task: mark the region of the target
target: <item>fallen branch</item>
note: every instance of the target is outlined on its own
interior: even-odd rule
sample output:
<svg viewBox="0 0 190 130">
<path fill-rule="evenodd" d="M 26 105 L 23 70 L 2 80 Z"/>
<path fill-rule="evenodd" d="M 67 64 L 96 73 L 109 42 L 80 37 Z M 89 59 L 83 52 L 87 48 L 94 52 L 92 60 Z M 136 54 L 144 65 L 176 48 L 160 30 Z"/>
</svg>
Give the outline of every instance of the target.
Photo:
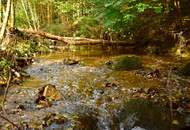
<svg viewBox="0 0 190 130">
<path fill-rule="evenodd" d="M 12 77 L 11 70 L 9 70 L 9 76 L 7 82 L 5 91 L 2 103 L 2 107 L 1 105 L 2 109 L 2 110 L 7 116 L 7 114 L 4 108 L 4 104 L 6 100 L 7 95 L 10 84 L 11 78 Z M 19 130 L 20 130 L 19 126 L 14 123 L 10 120 L 1 114 L 0 113 L 0 118 L 4 119 L 5 120 L 11 124 L 11 126 L 12 124 L 14 128 L 15 127 Z"/>
<path fill-rule="evenodd" d="M 4 103 L 5 103 L 8 91 L 10 85 L 11 77 L 12 77 L 11 70 L 9 70 L 9 75 L 6 85 L 6 87 L 4 95 L 2 105 L 2 109 L 4 107 Z"/>
<path fill-rule="evenodd" d="M 107 44 L 111 45 L 110 44 L 116 45 L 120 45 L 133 46 L 134 45 L 132 41 L 131 40 L 125 41 L 112 41 L 100 39 L 92 39 L 88 38 L 74 37 L 64 37 L 55 35 L 45 32 L 40 31 L 36 31 L 32 30 L 24 29 L 19 28 L 18 30 L 21 32 L 30 34 L 35 35 L 49 39 L 60 41 L 66 44 L 70 44 L 83 45 L 89 45 L 104 44 L 109 45 Z"/>
<path fill-rule="evenodd" d="M 0 114 L 0 118 L 4 119 L 5 120 L 11 124 L 11 125 L 15 127 L 19 130 L 20 130 L 20 127 L 7 118 Z"/>
<path fill-rule="evenodd" d="M 6 86 L 3 99 L 1 106 L 2 110 L 4 113 L 5 114 L 7 115 L 6 110 L 5 112 L 4 106 L 6 99 L 9 87 L 11 79 L 11 72 L 9 68 L 9 75 L 8 79 L 6 83 Z"/>
<path fill-rule="evenodd" d="M 63 41 L 61 42 L 67 43 L 67 42 L 64 37 L 56 36 L 57 35 L 52 35 L 52 34 L 40 31 L 29 30 L 25 29 L 17 29 L 22 32 L 31 34 L 38 35 L 42 37 L 48 38 L 54 40 Z"/>
</svg>

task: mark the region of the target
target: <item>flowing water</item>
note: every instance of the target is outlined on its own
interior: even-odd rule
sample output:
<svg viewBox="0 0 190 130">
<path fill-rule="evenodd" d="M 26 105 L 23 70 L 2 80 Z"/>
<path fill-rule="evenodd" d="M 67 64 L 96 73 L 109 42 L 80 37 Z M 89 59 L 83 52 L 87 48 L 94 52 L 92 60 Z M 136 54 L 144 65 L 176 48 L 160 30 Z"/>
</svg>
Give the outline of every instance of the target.
<svg viewBox="0 0 190 130">
<path fill-rule="evenodd" d="M 22 85 L 11 88 L 9 92 L 7 102 L 5 106 L 14 122 L 25 122 L 31 124 L 31 126 L 36 127 L 42 124 L 44 117 L 49 113 L 58 113 L 68 118 L 62 125 L 54 123 L 49 126 L 42 128 L 49 130 L 75 129 L 78 130 L 173 130 L 184 125 L 183 116 L 174 115 L 171 118 L 171 114 L 168 108 L 161 104 L 157 104 L 143 98 L 130 98 L 130 90 L 138 88 L 149 88 L 162 87 L 166 84 L 157 79 L 148 79 L 141 75 L 136 74 L 136 71 L 119 71 L 113 70 L 106 66 L 105 63 L 114 57 L 121 55 L 126 52 L 124 50 L 120 50 L 113 48 L 102 49 L 101 47 L 92 49 L 86 48 L 81 48 L 74 51 L 66 50 L 59 52 L 38 56 L 32 65 L 26 68 L 26 72 L 31 75 Z M 39 90 L 37 89 L 47 84 L 53 84 L 62 93 L 62 99 L 58 101 L 53 101 L 52 106 L 46 108 L 38 109 L 34 101 Z M 157 68 L 162 69 L 163 66 L 166 66 L 172 61 L 168 58 L 149 56 L 141 56 L 145 68 L 150 68 L 154 69 Z M 70 65 L 64 64 L 64 60 L 68 58 L 78 60 L 80 64 Z M 12 111 L 20 104 L 24 105 L 25 109 L 24 111 Z M 173 120 L 178 122 L 172 124 Z M 107 85 L 111 83 L 111 87 Z"/>
</svg>

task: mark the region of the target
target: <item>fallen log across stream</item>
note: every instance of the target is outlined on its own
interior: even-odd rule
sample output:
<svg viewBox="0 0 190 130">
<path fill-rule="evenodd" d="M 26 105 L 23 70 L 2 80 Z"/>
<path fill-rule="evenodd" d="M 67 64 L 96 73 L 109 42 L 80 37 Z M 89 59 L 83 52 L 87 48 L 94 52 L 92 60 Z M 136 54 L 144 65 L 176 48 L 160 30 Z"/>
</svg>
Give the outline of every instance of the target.
<svg viewBox="0 0 190 130">
<path fill-rule="evenodd" d="M 46 32 L 41 31 L 37 31 L 25 29 L 20 29 L 19 27 L 18 31 L 22 32 L 27 34 L 34 35 L 41 37 L 44 37 L 45 38 L 54 40 L 62 42 L 65 44 L 82 45 L 95 45 L 99 44 L 108 45 L 116 45 L 131 46 L 129 47 L 134 46 L 134 42 L 130 40 L 122 41 L 112 41 L 100 39 L 94 39 L 78 37 L 66 37 L 54 35 Z"/>
</svg>

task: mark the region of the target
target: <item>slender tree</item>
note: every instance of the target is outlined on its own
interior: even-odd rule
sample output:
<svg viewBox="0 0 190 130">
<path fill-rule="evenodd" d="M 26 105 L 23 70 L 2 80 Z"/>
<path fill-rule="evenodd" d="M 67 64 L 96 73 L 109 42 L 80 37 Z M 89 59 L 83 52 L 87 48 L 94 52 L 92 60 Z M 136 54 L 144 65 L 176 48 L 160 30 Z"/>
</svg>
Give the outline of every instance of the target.
<svg viewBox="0 0 190 130">
<path fill-rule="evenodd" d="M 0 26 L 2 23 L 2 15 L 3 17 L 2 12 L 2 0 L 0 0 Z"/>
<path fill-rule="evenodd" d="M 32 22 L 32 23 L 34 30 L 38 31 L 37 30 L 37 25 L 36 20 L 33 9 L 31 5 L 30 1 L 27 1 L 27 3 L 29 10 L 31 17 L 30 15 Z"/>
<path fill-rule="evenodd" d="M 39 20 L 38 16 L 37 11 L 36 1 L 33 1 L 32 5 L 33 3 L 33 8 L 34 16 L 33 14 L 34 18 L 34 21 L 36 25 L 37 30 L 39 30 L 40 26 Z"/>
<path fill-rule="evenodd" d="M 9 23 L 10 27 L 14 27 L 15 23 L 15 0 L 12 0 L 11 5 L 10 18 L 9 20 L 11 21 Z"/>
<path fill-rule="evenodd" d="M 5 16 L 3 20 L 2 26 L 0 32 L 0 44 L 2 44 L 2 43 L 6 29 L 6 28 L 8 21 L 10 15 L 11 5 L 12 0 L 7 0 L 6 9 L 5 15 L 3 16 Z"/>
<path fill-rule="evenodd" d="M 21 0 L 22 6 L 27 20 L 29 28 L 33 29 L 32 25 L 30 21 L 29 15 L 26 7 L 26 4 L 24 0 Z"/>
</svg>

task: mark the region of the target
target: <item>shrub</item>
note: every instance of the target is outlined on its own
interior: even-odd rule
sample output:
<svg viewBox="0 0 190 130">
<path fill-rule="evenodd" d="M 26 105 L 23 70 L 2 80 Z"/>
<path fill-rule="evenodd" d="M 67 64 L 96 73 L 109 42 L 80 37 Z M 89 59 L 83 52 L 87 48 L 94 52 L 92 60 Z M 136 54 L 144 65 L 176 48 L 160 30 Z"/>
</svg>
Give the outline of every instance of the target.
<svg viewBox="0 0 190 130">
<path fill-rule="evenodd" d="M 0 67 L 1 69 L 6 68 L 8 68 L 13 65 L 8 61 L 9 60 L 2 58 L 4 59 L 0 59 Z"/>
</svg>

